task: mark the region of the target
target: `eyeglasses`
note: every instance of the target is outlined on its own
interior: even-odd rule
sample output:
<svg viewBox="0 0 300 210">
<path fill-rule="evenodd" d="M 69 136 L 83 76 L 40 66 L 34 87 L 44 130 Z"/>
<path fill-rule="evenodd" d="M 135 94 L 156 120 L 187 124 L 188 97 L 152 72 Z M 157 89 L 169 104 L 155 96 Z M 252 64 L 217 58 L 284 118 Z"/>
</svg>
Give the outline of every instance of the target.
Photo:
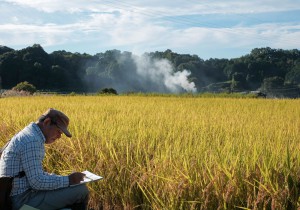
<svg viewBox="0 0 300 210">
<path fill-rule="evenodd" d="M 60 134 L 64 134 L 63 133 L 60 127 L 58 126 L 56 121 L 51 120 L 51 124 L 56 126 L 58 129 L 60 133 Z"/>
</svg>

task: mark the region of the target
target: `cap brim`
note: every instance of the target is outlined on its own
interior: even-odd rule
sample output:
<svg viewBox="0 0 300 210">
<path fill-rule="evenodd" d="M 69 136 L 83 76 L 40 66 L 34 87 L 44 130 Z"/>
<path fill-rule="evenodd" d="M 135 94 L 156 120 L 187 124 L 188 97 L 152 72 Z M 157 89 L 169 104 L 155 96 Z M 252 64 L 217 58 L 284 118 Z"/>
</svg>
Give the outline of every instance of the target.
<svg viewBox="0 0 300 210">
<path fill-rule="evenodd" d="M 62 127 L 58 125 L 58 126 L 63 133 L 68 137 L 71 138 L 72 136 L 70 132 L 65 128 L 62 128 Z"/>
</svg>

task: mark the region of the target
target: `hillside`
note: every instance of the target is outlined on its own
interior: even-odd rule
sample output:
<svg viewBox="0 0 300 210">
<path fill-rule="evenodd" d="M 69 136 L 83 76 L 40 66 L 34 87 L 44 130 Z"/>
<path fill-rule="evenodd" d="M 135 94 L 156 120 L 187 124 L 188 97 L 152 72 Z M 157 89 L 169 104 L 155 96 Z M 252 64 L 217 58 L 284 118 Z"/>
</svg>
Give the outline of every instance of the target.
<svg viewBox="0 0 300 210">
<path fill-rule="evenodd" d="M 93 55 L 68 52 L 61 50 L 47 53 L 40 45 L 36 44 L 18 51 L 5 46 L 0 46 L 0 89 L 10 89 L 20 82 L 27 81 L 36 86 L 38 90 L 61 91 L 90 92 L 97 91 L 102 88 L 115 88 L 119 93 L 132 92 L 149 92 L 170 93 L 193 92 L 237 92 L 260 91 L 278 97 L 298 97 L 300 93 L 300 51 L 296 49 L 290 50 L 263 48 L 255 48 L 250 53 L 239 58 L 229 59 L 218 59 L 212 58 L 205 61 L 196 55 L 180 54 L 167 50 L 163 52 L 152 52 L 141 55 L 135 55 L 130 52 L 122 52 L 118 50 L 111 50 Z"/>
</svg>

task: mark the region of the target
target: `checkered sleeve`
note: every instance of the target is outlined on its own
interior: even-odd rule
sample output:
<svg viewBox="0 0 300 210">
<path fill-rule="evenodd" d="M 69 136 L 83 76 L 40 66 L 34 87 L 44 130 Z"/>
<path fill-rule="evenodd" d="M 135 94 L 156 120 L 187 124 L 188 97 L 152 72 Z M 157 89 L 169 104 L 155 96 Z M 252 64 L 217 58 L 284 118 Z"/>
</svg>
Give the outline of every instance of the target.
<svg viewBox="0 0 300 210">
<path fill-rule="evenodd" d="M 25 170 L 26 177 L 32 189 L 41 190 L 51 190 L 69 186 L 69 181 L 68 176 L 60 176 L 58 175 L 45 173 L 43 170 L 42 163 L 44 156 L 44 146 L 38 142 L 34 141 L 31 141 L 26 144 L 25 144 L 21 154 L 22 160 L 21 160 L 23 168 L 24 172 Z"/>
</svg>

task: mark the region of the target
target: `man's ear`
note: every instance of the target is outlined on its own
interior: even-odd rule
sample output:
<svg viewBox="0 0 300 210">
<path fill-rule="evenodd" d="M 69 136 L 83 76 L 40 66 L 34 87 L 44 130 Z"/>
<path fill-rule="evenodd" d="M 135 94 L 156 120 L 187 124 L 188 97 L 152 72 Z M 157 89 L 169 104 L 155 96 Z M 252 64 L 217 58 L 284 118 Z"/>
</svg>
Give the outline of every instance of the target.
<svg viewBox="0 0 300 210">
<path fill-rule="evenodd" d="M 49 126 L 51 123 L 51 119 L 49 117 L 47 118 L 43 121 L 43 125 L 45 126 Z"/>
</svg>

